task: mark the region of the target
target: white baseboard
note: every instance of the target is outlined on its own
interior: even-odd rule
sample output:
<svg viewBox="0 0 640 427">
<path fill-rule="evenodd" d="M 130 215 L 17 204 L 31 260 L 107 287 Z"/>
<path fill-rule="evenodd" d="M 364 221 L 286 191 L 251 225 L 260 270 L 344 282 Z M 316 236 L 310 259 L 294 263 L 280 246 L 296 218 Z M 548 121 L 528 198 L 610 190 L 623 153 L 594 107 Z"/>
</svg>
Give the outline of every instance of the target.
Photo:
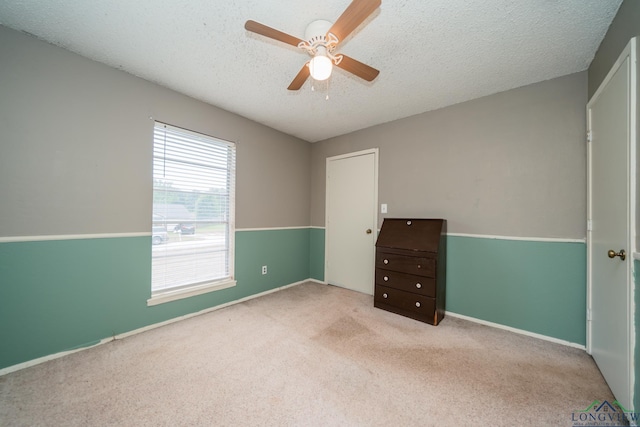
<svg viewBox="0 0 640 427">
<path fill-rule="evenodd" d="M 56 359 L 91 348 L 131 336 L 186 319 L 201 315 L 233 305 L 256 298 L 279 291 L 311 281 L 314 282 L 323 283 L 314 279 L 305 280 L 286 285 L 226 303 L 205 309 L 197 312 L 191 313 L 147 326 L 103 339 L 94 344 L 45 356 L 7 367 L 0 370 L 0 376 Z"/>
<path fill-rule="evenodd" d="M 586 347 L 580 344 L 567 341 L 519 329 L 500 324 L 487 321 L 463 315 L 447 311 L 446 311 L 444 316 L 449 316 L 496 328 L 543 340 L 579 349 L 586 351 Z"/>
</svg>

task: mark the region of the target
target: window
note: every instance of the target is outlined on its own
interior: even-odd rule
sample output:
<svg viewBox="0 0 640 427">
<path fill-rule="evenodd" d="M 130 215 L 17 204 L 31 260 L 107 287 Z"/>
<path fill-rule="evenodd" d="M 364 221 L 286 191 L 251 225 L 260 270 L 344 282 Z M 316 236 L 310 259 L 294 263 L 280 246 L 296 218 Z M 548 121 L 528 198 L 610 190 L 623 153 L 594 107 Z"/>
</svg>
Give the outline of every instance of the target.
<svg viewBox="0 0 640 427">
<path fill-rule="evenodd" d="M 154 128 L 153 161 L 152 275 L 152 297 L 147 304 L 152 305 L 235 285 L 233 274 L 235 162 L 235 144 L 208 136 L 156 122 Z"/>
</svg>

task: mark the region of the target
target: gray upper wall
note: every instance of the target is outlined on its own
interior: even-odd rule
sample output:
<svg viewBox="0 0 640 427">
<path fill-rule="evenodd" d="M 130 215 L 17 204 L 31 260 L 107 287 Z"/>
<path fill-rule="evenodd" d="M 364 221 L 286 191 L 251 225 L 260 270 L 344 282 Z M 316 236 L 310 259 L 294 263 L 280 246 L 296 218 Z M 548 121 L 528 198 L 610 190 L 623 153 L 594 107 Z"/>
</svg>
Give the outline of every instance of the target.
<svg viewBox="0 0 640 427">
<path fill-rule="evenodd" d="M 640 1 L 636 0 L 624 0 L 619 9 L 596 53 L 594 58 L 588 69 L 588 98 L 590 99 L 596 91 L 619 56 L 632 37 L 640 36 Z"/>
<path fill-rule="evenodd" d="M 309 226 L 310 147 L 308 143 L 249 120 L 41 41 L 33 37 L 0 26 L 0 157 L 0 237 L 108 233 L 149 232 L 151 225 L 152 193 L 152 147 L 153 119 L 231 141 L 237 142 L 236 223 L 237 228 Z"/>
<path fill-rule="evenodd" d="M 312 144 L 312 172 L 311 225 L 325 226 L 325 164 L 328 157 L 375 147 L 379 147 L 379 202 L 388 204 L 389 214 L 379 215 L 380 221 L 385 217 L 441 217 L 449 220 L 448 232 L 523 237 L 584 239 L 586 232 L 586 144 L 585 139 L 586 71 L 504 92 Z"/>
</svg>

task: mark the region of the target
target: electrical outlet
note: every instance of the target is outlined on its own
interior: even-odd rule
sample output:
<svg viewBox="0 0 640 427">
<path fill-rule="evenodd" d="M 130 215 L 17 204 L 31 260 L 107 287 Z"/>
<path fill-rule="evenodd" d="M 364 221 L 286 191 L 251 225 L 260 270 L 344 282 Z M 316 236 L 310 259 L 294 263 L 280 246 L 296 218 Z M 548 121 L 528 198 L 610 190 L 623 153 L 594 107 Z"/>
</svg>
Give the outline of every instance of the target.
<svg viewBox="0 0 640 427">
<path fill-rule="evenodd" d="M 266 275 L 267 273 L 267 266 L 265 265 L 266 266 L 262 266 L 262 275 Z"/>
</svg>

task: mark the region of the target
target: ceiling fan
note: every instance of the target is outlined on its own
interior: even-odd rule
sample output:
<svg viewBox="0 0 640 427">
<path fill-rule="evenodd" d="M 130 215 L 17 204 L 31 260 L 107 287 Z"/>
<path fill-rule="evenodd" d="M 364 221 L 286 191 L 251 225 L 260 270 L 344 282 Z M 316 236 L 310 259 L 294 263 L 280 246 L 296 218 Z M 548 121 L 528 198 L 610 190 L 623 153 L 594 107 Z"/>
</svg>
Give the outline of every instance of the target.
<svg viewBox="0 0 640 427">
<path fill-rule="evenodd" d="M 316 80 L 326 80 L 330 75 L 334 65 L 367 81 L 373 81 L 380 72 L 376 69 L 343 54 L 333 54 L 339 44 L 350 34 L 370 15 L 381 5 L 381 0 L 354 0 L 334 23 L 323 20 L 313 21 L 307 28 L 305 32 L 305 40 L 300 39 L 252 20 L 248 20 L 245 24 L 245 29 L 252 32 L 292 45 L 306 51 L 312 58 L 302 68 L 288 87 L 289 90 L 299 90 L 310 75 Z"/>
</svg>

